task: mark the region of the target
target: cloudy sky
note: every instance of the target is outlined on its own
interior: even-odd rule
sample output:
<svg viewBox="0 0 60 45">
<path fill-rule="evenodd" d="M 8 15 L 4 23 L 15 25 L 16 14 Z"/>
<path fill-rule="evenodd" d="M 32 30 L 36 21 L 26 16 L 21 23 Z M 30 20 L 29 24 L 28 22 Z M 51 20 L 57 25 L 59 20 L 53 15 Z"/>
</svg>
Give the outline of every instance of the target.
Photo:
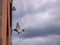
<svg viewBox="0 0 60 45">
<path fill-rule="evenodd" d="M 13 18 L 12 24 L 14 30 L 15 27 L 17 22 L 19 22 L 20 25 L 22 29 L 26 29 L 24 30 L 26 31 L 20 34 L 17 34 L 17 32 L 12 32 L 12 45 L 60 45 L 60 0 L 14 0 L 13 2 L 13 6 L 17 7 L 16 8 L 16 11 L 13 11 L 12 15 L 13 13 L 13 17 L 12 20 Z"/>
</svg>

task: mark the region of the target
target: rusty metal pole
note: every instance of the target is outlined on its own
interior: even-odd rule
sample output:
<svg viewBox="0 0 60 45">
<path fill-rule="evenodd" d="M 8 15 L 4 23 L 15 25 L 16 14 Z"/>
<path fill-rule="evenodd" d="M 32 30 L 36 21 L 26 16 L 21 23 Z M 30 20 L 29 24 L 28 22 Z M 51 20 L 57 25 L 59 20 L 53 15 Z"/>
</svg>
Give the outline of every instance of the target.
<svg viewBox="0 0 60 45">
<path fill-rule="evenodd" d="M 10 0 L 8 0 L 8 37 L 7 37 L 8 39 L 7 43 L 8 41 L 8 45 L 11 45 L 12 41 L 11 43 L 11 36 L 12 24 L 12 9 L 11 11 L 12 7 L 12 1 Z"/>
<path fill-rule="evenodd" d="M 2 3 L 2 45 L 7 45 L 7 0 L 3 0 Z"/>
<path fill-rule="evenodd" d="M 12 4 L 12 1 L 10 0 L 3 0 L 2 3 L 2 45 L 11 45 L 11 35 L 12 23 L 12 12 L 11 10 L 12 6 L 11 8 Z"/>
</svg>

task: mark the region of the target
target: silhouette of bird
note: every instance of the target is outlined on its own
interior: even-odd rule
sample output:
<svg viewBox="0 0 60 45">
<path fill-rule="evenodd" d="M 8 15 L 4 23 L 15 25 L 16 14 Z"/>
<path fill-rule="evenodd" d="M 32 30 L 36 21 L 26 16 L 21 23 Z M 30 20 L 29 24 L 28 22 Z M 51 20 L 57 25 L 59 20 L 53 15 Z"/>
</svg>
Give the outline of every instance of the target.
<svg viewBox="0 0 60 45">
<path fill-rule="evenodd" d="M 16 27 L 13 31 L 19 32 L 18 33 L 18 34 L 25 31 L 24 29 L 21 29 L 19 23 L 18 24 L 17 22 Z"/>
</svg>

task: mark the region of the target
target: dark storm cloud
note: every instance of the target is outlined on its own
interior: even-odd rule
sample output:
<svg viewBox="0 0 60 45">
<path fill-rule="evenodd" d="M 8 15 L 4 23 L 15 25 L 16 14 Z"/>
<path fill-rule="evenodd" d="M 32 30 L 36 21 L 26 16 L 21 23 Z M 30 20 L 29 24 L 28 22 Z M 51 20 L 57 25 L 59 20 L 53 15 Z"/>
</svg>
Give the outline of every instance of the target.
<svg viewBox="0 0 60 45">
<path fill-rule="evenodd" d="M 25 37 L 37 37 L 42 36 L 51 35 L 55 34 L 56 35 L 60 35 L 60 26 L 55 27 L 54 25 L 54 27 L 50 26 L 52 27 L 47 27 L 43 29 L 39 29 L 31 30 L 30 29 L 26 32 L 27 33 L 22 35 Z"/>
<path fill-rule="evenodd" d="M 32 29 L 28 29 L 23 33 L 22 33 L 18 35 L 15 31 L 16 34 L 12 35 L 15 36 L 23 38 L 30 38 L 37 37 L 41 37 L 42 36 L 43 37 L 49 35 L 60 35 L 60 25 L 58 26 L 54 26 L 52 25 L 44 28 L 38 29 L 40 28 Z"/>
</svg>

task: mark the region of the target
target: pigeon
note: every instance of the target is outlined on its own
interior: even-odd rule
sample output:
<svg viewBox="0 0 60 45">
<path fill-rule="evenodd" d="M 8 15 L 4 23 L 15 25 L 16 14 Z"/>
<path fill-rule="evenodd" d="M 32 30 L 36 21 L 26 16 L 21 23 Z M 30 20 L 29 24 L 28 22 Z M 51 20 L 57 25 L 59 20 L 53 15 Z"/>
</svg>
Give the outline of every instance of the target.
<svg viewBox="0 0 60 45">
<path fill-rule="evenodd" d="M 18 22 L 16 25 L 16 29 L 15 27 L 13 31 L 19 32 L 18 33 L 18 34 L 24 32 L 25 30 L 26 29 L 21 29 L 20 25 L 19 24 Z"/>
</svg>

